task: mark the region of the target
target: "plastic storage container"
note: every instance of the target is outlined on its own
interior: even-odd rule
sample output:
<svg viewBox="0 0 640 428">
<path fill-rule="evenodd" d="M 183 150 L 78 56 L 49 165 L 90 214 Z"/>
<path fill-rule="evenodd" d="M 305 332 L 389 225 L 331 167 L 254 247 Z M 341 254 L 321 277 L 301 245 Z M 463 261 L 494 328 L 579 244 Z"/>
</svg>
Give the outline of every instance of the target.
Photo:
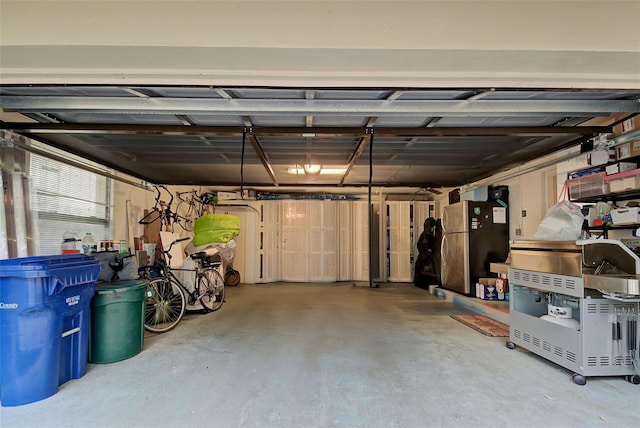
<svg viewBox="0 0 640 428">
<path fill-rule="evenodd" d="M 100 282 L 96 283 L 96 293 L 92 300 L 90 345 L 89 350 L 89 362 L 94 363 L 110 363 L 126 359 L 138 354 L 143 349 L 144 335 L 144 315 L 147 280 L 133 280 L 132 281 Z"/>
<path fill-rule="evenodd" d="M 609 188 L 608 184 L 605 180 L 606 172 L 599 172 L 596 173 L 568 180 L 569 195 L 571 200 L 572 200 L 603 195 L 609 192 Z"/>
<path fill-rule="evenodd" d="M 82 240 L 82 249 L 84 254 L 87 254 L 94 253 L 98 251 L 98 247 L 97 242 L 92 234 L 93 233 L 87 232 L 85 236 Z"/>
<path fill-rule="evenodd" d="M 640 189 L 640 169 L 636 169 L 634 170 L 625 171 L 614 174 L 608 175 L 605 179 L 609 186 L 609 192 L 620 192 L 636 190 Z"/>
<path fill-rule="evenodd" d="M 0 381 L 0 401 L 3 406 L 15 406 L 29 403 L 49 397 L 57 392 L 58 386 L 71 379 L 80 378 L 85 374 L 88 355 L 90 304 L 101 265 L 94 258 L 79 254 L 9 259 L 0 260 Z"/>
<path fill-rule="evenodd" d="M 63 235 L 63 241 L 61 245 L 61 249 L 60 254 L 78 254 L 82 252 L 82 246 L 80 241 L 78 237 L 75 233 L 71 232 L 65 232 Z"/>
</svg>

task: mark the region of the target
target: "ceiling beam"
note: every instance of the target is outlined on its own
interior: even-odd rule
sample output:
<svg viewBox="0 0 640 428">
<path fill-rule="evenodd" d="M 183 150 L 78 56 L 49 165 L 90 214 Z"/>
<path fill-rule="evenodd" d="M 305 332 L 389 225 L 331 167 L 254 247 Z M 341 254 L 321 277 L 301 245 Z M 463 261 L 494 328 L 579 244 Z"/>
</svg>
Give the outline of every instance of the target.
<svg viewBox="0 0 640 428">
<path fill-rule="evenodd" d="M 242 135 L 244 127 L 238 126 L 208 126 L 186 125 L 147 125 L 47 123 L 1 122 L 2 128 L 14 130 L 19 133 L 42 134 L 101 134 L 124 135 L 136 134 L 163 135 L 233 136 Z M 378 137 L 409 136 L 407 137 L 428 136 L 446 137 L 451 136 L 515 136 L 524 137 L 562 135 L 595 135 L 611 133 L 613 128 L 609 126 L 578 126 L 576 127 L 432 127 L 428 128 L 418 127 L 383 127 L 375 128 Z M 298 135 L 303 136 L 310 133 L 325 136 L 367 136 L 367 127 L 251 127 L 249 134 L 260 136 Z M 371 118 L 367 124 L 374 123 L 375 118 Z"/>
<path fill-rule="evenodd" d="M 346 179 L 349 174 L 363 152 L 369 143 L 371 138 L 372 133 L 367 133 L 367 135 L 362 137 L 359 142 L 351 156 L 347 165 L 345 172 L 341 178 L 338 186 L 343 186 Z"/>
<path fill-rule="evenodd" d="M 274 186 L 280 186 L 274 172 L 273 168 L 268 159 L 257 137 L 253 134 L 247 133 L 247 137 L 249 140 L 255 152 L 259 158 L 271 180 Z"/>
<path fill-rule="evenodd" d="M 0 107 L 7 111 L 24 112 L 44 112 L 49 113 L 72 112 L 111 114 L 170 114 L 251 115 L 308 115 L 389 116 L 417 115 L 432 116 L 536 116 L 540 115 L 585 116 L 596 116 L 619 112 L 640 112 L 640 100 L 634 100 L 465 100 L 338 100 L 316 99 L 235 99 L 193 98 L 163 98 L 47 96 L 2 96 L 0 100 Z"/>
</svg>

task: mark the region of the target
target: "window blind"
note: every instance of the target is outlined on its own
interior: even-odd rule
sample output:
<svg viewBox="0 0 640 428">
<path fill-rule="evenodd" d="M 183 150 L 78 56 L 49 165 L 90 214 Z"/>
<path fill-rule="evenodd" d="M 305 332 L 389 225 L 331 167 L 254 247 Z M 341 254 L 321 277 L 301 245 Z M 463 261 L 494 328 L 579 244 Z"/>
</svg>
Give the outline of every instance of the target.
<svg viewBox="0 0 640 428">
<path fill-rule="evenodd" d="M 40 251 L 42 255 L 59 254 L 64 232 L 75 232 L 80 239 L 88 232 L 92 233 L 97 241 L 111 237 L 111 180 L 100 175 L 36 154 L 31 154 L 29 174 L 32 178 L 36 194 L 35 209 L 38 215 L 39 239 Z M 105 169 L 104 167 L 91 163 L 91 167 Z M 53 151 L 51 147 L 46 147 L 46 151 Z M 68 154 L 61 152 L 66 157 L 72 157 Z M 79 160 L 87 165 L 86 160 Z"/>
</svg>

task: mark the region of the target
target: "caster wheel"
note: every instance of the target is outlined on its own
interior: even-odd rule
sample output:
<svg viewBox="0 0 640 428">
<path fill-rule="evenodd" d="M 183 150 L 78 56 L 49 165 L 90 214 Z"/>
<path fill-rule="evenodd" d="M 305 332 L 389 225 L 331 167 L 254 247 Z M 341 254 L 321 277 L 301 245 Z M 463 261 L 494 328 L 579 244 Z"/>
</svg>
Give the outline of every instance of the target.
<svg viewBox="0 0 640 428">
<path fill-rule="evenodd" d="M 574 374 L 572 377 L 572 381 L 573 380 L 575 384 L 580 385 L 585 385 L 586 383 L 586 378 L 583 376 L 578 374 Z"/>
<path fill-rule="evenodd" d="M 640 384 L 640 376 L 638 375 L 627 375 L 626 377 L 625 375 L 625 380 L 635 385 L 636 385 Z"/>
<path fill-rule="evenodd" d="M 515 343 L 511 341 L 506 341 L 506 347 L 509 349 L 515 349 L 516 347 Z"/>
</svg>

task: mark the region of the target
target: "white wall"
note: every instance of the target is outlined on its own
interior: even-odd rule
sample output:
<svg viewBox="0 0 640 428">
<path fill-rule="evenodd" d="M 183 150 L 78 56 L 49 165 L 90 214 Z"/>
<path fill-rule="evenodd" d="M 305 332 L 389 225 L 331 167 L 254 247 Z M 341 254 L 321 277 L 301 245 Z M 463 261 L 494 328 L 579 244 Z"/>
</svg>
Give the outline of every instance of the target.
<svg viewBox="0 0 640 428">
<path fill-rule="evenodd" d="M 559 172 L 558 160 L 568 157 L 576 156 L 576 152 L 580 148 L 573 148 L 549 155 L 468 185 L 465 189 L 470 189 L 481 186 L 502 185 L 509 185 L 509 209 L 510 239 L 514 240 L 533 237 L 547 210 L 558 201 L 559 193 L 555 186 L 557 182 L 563 183 L 567 171 Z M 448 192 L 454 189 L 442 189 L 443 194 L 436 198 L 437 214 L 441 219 L 444 206 L 448 205 Z M 522 216 L 522 210 L 526 211 L 526 217 Z M 570 164 L 575 165 L 573 159 Z"/>
<path fill-rule="evenodd" d="M 1 75 L 4 83 L 63 83 L 253 85 L 319 86 L 323 85 L 417 87 L 448 87 L 452 86 L 509 87 L 638 88 L 640 41 L 637 31 L 640 8 L 639 1 L 368 1 L 151 1 L 147 0 L 45 1 L 3 0 L 0 18 Z"/>
</svg>

